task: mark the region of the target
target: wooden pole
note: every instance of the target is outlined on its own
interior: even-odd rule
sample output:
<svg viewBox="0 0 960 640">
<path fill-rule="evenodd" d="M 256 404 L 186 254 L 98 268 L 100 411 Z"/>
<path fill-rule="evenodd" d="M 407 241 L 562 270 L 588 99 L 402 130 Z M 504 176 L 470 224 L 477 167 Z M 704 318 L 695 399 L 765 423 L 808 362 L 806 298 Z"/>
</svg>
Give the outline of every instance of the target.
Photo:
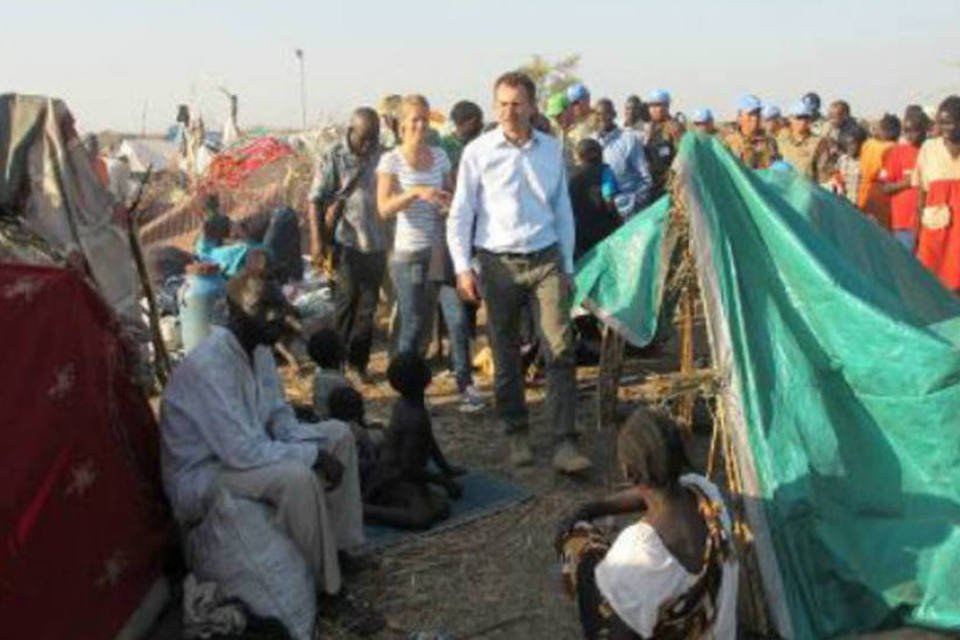
<svg viewBox="0 0 960 640">
<path fill-rule="evenodd" d="M 603 455 L 606 462 L 606 483 L 608 489 L 612 488 L 614 471 L 617 467 L 615 456 L 615 444 L 617 433 L 617 415 L 618 393 L 622 375 L 625 343 L 623 338 L 608 324 L 603 330 L 598 377 L 597 402 L 597 429 L 603 443 Z"/>
<path fill-rule="evenodd" d="M 150 330 L 155 352 L 154 365 L 156 376 L 161 387 L 165 386 L 171 369 L 169 358 L 160 332 L 159 317 L 155 296 L 146 266 L 139 238 L 139 224 L 136 210 L 139 206 L 143 191 L 152 173 L 152 165 L 150 165 L 145 176 L 140 184 L 138 193 L 133 203 L 127 210 L 127 228 L 129 241 L 144 295 L 147 299 Z"/>
<path fill-rule="evenodd" d="M 681 295 L 680 308 L 680 371 L 682 377 L 690 374 L 695 370 L 694 345 L 695 282 L 691 281 L 685 287 Z M 692 433 L 693 421 L 693 413 L 696 394 L 692 392 L 686 394 L 681 398 L 678 409 L 678 422 L 686 430 L 688 434 Z"/>
</svg>

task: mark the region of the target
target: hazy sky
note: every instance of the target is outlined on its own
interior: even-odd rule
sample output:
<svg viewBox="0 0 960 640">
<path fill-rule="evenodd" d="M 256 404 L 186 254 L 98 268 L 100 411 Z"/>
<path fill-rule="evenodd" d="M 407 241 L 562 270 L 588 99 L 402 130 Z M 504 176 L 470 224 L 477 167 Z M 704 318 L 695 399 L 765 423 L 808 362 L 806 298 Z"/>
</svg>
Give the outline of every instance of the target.
<svg viewBox="0 0 960 640">
<path fill-rule="evenodd" d="M 671 89 L 678 109 L 710 106 L 721 115 L 730 115 L 738 95 L 750 91 L 785 107 L 807 90 L 816 89 L 824 98 L 847 97 L 857 113 L 870 116 L 917 101 L 933 105 L 949 91 L 960 92 L 960 0 L 807 0 L 803 1 L 761 0 L 488 0 L 480 3 L 455 0 L 326 0 L 220 1 L 0 0 L 4 26 L 0 44 L 0 90 L 54 95 L 65 98 L 83 129 L 139 130 L 145 104 L 147 130 L 162 130 L 173 121 L 178 102 L 197 103 L 208 123 L 220 123 L 227 104 L 216 88 L 222 84 L 240 95 L 240 125 L 296 126 L 300 123 L 299 70 L 293 52 L 298 46 L 305 51 L 309 121 L 346 113 L 352 106 L 374 103 L 384 93 L 422 92 L 444 111 L 461 96 L 489 108 L 491 82 L 499 72 L 518 66 L 537 52 L 552 60 L 568 53 L 582 53 L 580 72 L 595 97 L 612 96 L 618 105 L 631 91 L 642 95 L 657 86 Z"/>
</svg>

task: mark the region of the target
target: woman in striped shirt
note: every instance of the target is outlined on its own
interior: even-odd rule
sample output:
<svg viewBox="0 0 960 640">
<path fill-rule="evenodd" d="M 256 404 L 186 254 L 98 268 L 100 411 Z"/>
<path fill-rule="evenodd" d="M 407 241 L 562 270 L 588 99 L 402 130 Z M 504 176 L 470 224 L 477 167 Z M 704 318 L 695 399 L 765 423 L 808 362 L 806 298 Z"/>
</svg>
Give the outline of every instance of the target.
<svg viewBox="0 0 960 640">
<path fill-rule="evenodd" d="M 448 210 L 451 198 L 451 164 L 445 152 L 439 147 L 430 146 L 427 141 L 429 130 L 429 104 L 423 96 L 412 95 L 402 98 L 399 127 L 401 145 L 382 156 L 377 169 L 377 202 L 380 216 L 386 220 L 396 216 L 396 225 L 393 250 L 389 268 L 397 298 L 399 315 L 399 331 L 396 343 L 397 352 L 420 352 L 431 320 L 429 265 L 434 244 L 444 242 L 442 218 Z"/>
</svg>

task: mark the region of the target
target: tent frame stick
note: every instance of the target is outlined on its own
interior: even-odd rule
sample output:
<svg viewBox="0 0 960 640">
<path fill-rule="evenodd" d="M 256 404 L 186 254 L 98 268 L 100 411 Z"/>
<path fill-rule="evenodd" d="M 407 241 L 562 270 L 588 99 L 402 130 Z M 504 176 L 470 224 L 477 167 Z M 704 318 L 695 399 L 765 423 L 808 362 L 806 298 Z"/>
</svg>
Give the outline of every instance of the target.
<svg viewBox="0 0 960 640">
<path fill-rule="evenodd" d="M 140 183 L 139 189 L 134 201 L 128 209 L 126 223 L 129 241 L 144 295 L 147 301 L 149 323 L 152 341 L 155 350 L 154 365 L 155 374 L 161 387 L 165 386 L 172 369 L 160 329 L 159 316 L 155 295 L 146 267 L 139 236 L 139 222 L 137 212 L 144 189 L 152 174 L 152 163 Z"/>
</svg>

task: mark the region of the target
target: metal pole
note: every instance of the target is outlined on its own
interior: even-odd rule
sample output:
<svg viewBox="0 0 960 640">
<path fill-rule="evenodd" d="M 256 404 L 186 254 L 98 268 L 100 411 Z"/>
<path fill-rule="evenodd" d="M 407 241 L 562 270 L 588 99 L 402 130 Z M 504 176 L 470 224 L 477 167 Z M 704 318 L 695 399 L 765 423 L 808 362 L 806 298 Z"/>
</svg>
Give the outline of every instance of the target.
<svg viewBox="0 0 960 640">
<path fill-rule="evenodd" d="M 306 109 L 306 92 L 305 79 L 304 58 L 303 49 L 296 49 L 295 53 L 298 59 L 300 67 L 300 81 L 301 103 L 301 110 L 302 128 L 306 129 L 307 124 Z"/>
</svg>

